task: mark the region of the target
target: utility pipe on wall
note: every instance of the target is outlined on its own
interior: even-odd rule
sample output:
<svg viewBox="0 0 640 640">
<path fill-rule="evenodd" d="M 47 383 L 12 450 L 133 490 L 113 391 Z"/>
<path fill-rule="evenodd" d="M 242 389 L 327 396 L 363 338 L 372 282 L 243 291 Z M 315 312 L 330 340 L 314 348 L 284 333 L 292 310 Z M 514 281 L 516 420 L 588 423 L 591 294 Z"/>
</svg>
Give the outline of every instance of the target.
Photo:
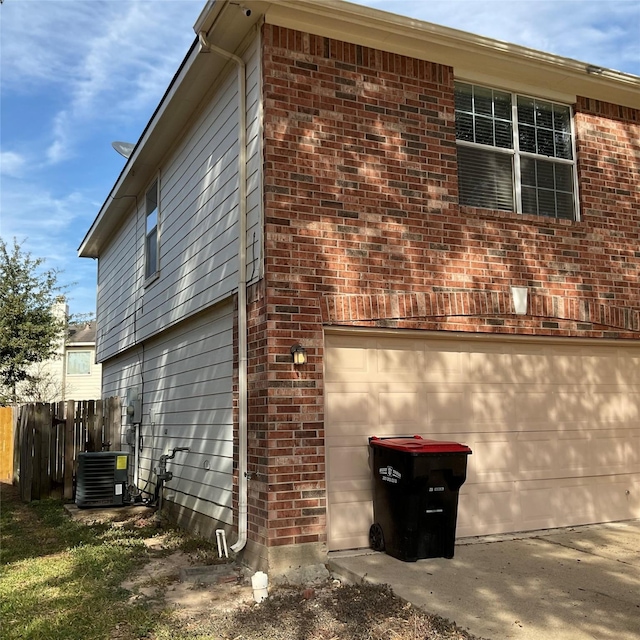
<svg viewBox="0 0 640 640">
<path fill-rule="evenodd" d="M 238 430 L 239 448 L 238 471 L 239 492 L 238 501 L 238 539 L 230 548 L 237 553 L 245 547 L 247 540 L 248 491 L 247 474 L 247 321 L 246 304 L 247 271 L 246 264 L 247 244 L 246 240 L 247 226 L 246 146 L 246 65 L 243 59 L 210 43 L 205 32 L 201 31 L 198 35 L 201 53 L 214 52 L 232 61 L 237 65 L 238 77 L 239 142 L 238 165 L 239 187 L 239 247 L 238 251 L 239 267 L 238 300 L 238 364 L 239 368 L 238 379 Z"/>
<path fill-rule="evenodd" d="M 139 482 L 139 468 L 140 464 L 139 460 L 140 446 L 140 423 L 138 422 L 134 424 L 134 484 L 137 490 L 140 485 Z"/>
</svg>

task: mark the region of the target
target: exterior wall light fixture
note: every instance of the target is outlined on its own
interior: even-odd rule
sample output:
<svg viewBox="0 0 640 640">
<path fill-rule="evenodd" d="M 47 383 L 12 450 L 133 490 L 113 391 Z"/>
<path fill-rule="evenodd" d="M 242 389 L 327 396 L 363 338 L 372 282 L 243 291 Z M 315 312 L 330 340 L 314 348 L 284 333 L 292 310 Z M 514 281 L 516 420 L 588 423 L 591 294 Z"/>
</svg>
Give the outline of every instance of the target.
<svg viewBox="0 0 640 640">
<path fill-rule="evenodd" d="M 526 315 L 528 306 L 528 288 L 519 286 L 511 286 L 511 294 L 513 306 L 514 310 L 517 315 Z"/>
<path fill-rule="evenodd" d="M 294 344 L 290 350 L 294 365 L 298 366 L 306 364 L 307 360 L 307 353 L 305 349 L 299 344 Z"/>
</svg>

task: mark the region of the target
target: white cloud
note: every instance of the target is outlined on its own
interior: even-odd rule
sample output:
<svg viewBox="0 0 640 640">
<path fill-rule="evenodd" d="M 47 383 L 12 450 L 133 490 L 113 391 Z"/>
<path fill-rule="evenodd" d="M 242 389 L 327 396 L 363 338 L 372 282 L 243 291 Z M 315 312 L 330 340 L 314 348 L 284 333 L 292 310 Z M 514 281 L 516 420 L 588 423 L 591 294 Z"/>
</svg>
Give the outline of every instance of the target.
<svg viewBox="0 0 640 640">
<path fill-rule="evenodd" d="M 22 175 L 23 170 L 26 165 L 26 160 L 22 154 L 10 151 L 0 151 L 0 174 L 8 176 L 18 177 L 18 176 Z"/>
<path fill-rule="evenodd" d="M 19 242 L 25 238 L 29 238 L 30 251 L 44 258 L 56 258 L 59 254 L 59 235 L 69 228 L 73 221 L 85 215 L 87 209 L 94 210 L 95 204 L 79 192 L 73 192 L 62 197 L 57 197 L 47 190 L 36 184 L 20 181 L 16 184 L 6 179 L 3 183 L 2 198 L 2 207 L 3 213 L 0 232 L 4 238 L 17 237 Z M 68 234 L 69 239 L 76 239 L 76 235 Z"/>
<path fill-rule="evenodd" d="M 63 83 L 69 76 L 74 74 L 77 43 L 84 33 L 91 32 L 93 17 L 99 25 L 104 13 L 104 2 L 90 2 L 76 3 L 59 0 L 26 0 L 5 2 L 2 7 L 2 88 L 23 92 L 28 92 L 41 83 L 49 85 Z"/>
<path fill-rule="evenodd" d="M 57 104 L 63 104 L 53 118 L 51 135 L 46 156 L 49 163 L 58 163 L 72 156 L 77 143 L 93 128 L 120 121 L 129 121 L 151 113 L 195 36 L 191 27 L 202 6 L 201 0 L 160 1 L 156 0 L 46 0 L 24 0 L 3 4 L 3 48 L 2 77 L 3 91 L 19 94 L 49 91 Z"/>
<path fill-rule="evenodd" d="M 53 140 L 46 152 L 47 161 L 52 164 L 56 164 L 68 158 L 70 154 L 69 148 L 70 144 L 69 138 L 71 134 L 71 130 L 68 125 L 69 116 L 66 111 L 60 111 L 55 115 L 53 125 Z"/>
<path fill-rule="evenodd" d="M 0 236 L 9 243 L 15 237 L 24 250 L 36 257 L 45 259 L 45 268 L 53 268 L 61 271 L 58 283 L 69 287 L 70 304 L 74 313 L 95 312 L 95 297 L 96 267 L 94 261 L 77 258 L 76 249 L 85 231 L 87 211 L 96 211 L 97 205 L 82 193 L 77 191 L 58 197 L 48 190 L 33 183 L 10 180 L 3 181 L 2 198 L 2 217 L 0 221 Z"/>
</svg>

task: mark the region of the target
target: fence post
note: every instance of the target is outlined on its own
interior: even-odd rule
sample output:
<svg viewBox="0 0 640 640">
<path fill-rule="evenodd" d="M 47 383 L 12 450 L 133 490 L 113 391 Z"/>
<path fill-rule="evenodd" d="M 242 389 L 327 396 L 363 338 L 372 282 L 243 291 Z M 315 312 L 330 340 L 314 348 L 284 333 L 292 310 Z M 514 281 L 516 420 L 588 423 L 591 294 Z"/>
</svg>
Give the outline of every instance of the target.
<svg viewBox="0 0 640 640">
<path fill-rule="evenodd" d="M 27 405 L 21 412 L 20 459 L 20 491 L 21 499 L 25 502 L 30 502 L 32 498 L 32 492 L 34 452 L 34 425 L 33 425 L 35 413 L 33 405 Z"/>
<path fill-rule="evenodd" d="M 32 481 L 31 500 L 40 500 L 40 480 L 41 468 L 40 464 L 42 459 L 42 434 L 40 412 L 39 407 L 39 403 L 36 403 L 33 408 L 32 415 L 32 425 L 30 430 L 33 440 Z"/>
<path fill-rule="evenodd" d="M 20 479 L 21 460 L 22 440 L 22 423 L 25 418 L 25 406 L 14 407 L 14 412 L 17 414 L 16 419 L 14 435 L 14 463 L 13 480 L 14 484 L 19 485 Z"/>
<path fill-rule="evenodd" d="M 64 488 L 63 495 L 65 499 L 71 500 L 73 497 L 73 481 L 74 465 L 75 455 L 74 457 L 75 433 L 74 427 L 75 421 L 75 402 L 69 399 L 66 403 L 66 409 L 64 439 L 64 461 L 63 465 L 64 483 Z"/>
<path fill-rule="evenodd" d="M 55 448 L 54 452 L 55 468 L 55 472 L 54 479 L 57 486 L 62 486 L 64 479 L 64 429 L 65 423 L 64 412 L 65 404 L 62 400 L 54 405 L 55 411 L 54 415 L 52 419 L 55 426 Z"/>
<path fill-rule="evenodd" d="M 111 397 L 106 400 L 105 404 L 107 408 L 109 433 L 108 439 L 112 442 L 111 450 L 116 451 L 121 451 L 121 435 L 122 431 L 121 426 L 121 406 L 119 397 Z"/>
<path fill-rule="evenodd" d="M 101 448 L 100 443 L 101 440 L 98 429 L 98 422 L 96 412 L 96 405 L 95 401 L 91 400 L 87 402 L 87 433 L 88 445 L 87 450 L 91 452 L 100 451 Z"/>
<path fill-rule="evenodd" d="M 108 441 L 105 424 L 103 409 L 103 401 L 99 398 L 95 403 L 95 422 L 96 446 L 95 451 L 99 452 L 103 450 L 103 445 Z"/>
<path fill-rule="evenodd" d="M 54 402 L 49 405 L 49 419 L 48 426 L 49 436 L 48 459 L 48 468 L 49 488 L 48 497 L 52 497 L 55 492 L 57 481 L 57 437 L 58 433 L 57 416 L 57 406 Z"/>
<path fill-rule="evenodd" d="M 36 432 L 38 440 L 39 450 L 39 454 L 36 458 L 36 465 L 38 465 L 38 473 L 36 479 L 36 489 L 37 499 L 44 499 L 50 497 L 51 481 L 49 464 L 51 429 L 51 413 L 49 404 L 41 403 L 36 404 Z"/>
<path fill-rule="evenodd" d="M 87 403 L 84 401 L 76 402 L 74 417 L 75 458 L 77 458 L 77 454 L 86 450 L 86 407 Z"/>
<path fill-rule="evenodd" d="M 14 471 L 14 432 L 13 407 L 0 407 L 0 479 L 4 481 L 12 479 Z"/>
</svg>

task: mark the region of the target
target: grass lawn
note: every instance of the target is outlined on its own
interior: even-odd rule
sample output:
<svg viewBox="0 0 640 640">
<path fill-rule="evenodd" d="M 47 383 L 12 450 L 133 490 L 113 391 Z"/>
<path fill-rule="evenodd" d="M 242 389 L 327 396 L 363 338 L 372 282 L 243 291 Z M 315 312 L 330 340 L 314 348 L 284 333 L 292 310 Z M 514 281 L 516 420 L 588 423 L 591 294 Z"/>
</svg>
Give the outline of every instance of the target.
<svg viewBox="0 0 640 640">
<path fill-rule="evenodd" d="M 412 607 L 398 598 L 385 585 L 344 585 L 338 580 L 329 580 L 306 590 L 304 585 L 271 587 L 269 598 L 257 606 L 252 600 L 250 587 L 244 582 L 227 585 L 181 584 L 172 561 L 201 564 L 220 563 L 212 543 L 165 527 L 160 533 L 151 520 L 133 518 L 119 523 L 80 523 L 70 518 L 59 501 L 20 503 L 16 488 L 0 482 L 0 639 L 5 640 L 418 640 L 478 640 L 452 623 Z M 159 538 L 163 539 L 160 546 L 144 544 Z"/>
<path fill-rule="evenodd" d="M 2 483 L 0 523 L 0 619 L 2 640 L 84 640 L 113 638 L 126 639 L 143 637 L 158 622 L 159 612 L 153 610 L 146 604 L 128 604 L 129 592 L 119 587 L 123 579 L 134 569 L 147 561 L 149 552 L 142 541 L 151 534 L 144 528 L 115 528 L 109 525 L 83 525 L 70 520 L 59 501 L 46 501 L 23 504 L 15 497 L 15 488 Z"/>
</svg>

